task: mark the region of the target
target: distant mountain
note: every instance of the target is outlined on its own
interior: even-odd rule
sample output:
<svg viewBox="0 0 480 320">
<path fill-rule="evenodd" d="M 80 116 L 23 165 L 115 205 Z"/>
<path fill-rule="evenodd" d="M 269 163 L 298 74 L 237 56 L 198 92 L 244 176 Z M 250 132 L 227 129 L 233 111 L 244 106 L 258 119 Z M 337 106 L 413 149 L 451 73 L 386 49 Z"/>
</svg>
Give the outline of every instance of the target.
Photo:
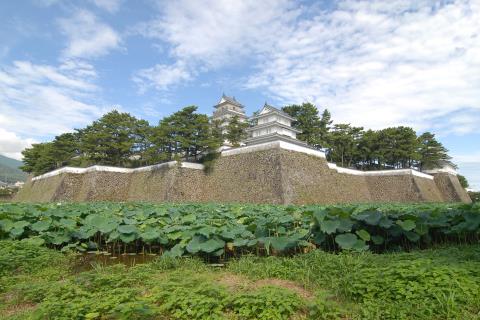
<svg viewBox="0 0 480 320">
<path fill-rule="evenodd" d="M 20 170 L 19 167 L 24 164 L 20 161 L 0 155 L 0 181 L 11 183 L 18 181 L 25 181 L 27 177 L 27 174 Z"/>
</svg>

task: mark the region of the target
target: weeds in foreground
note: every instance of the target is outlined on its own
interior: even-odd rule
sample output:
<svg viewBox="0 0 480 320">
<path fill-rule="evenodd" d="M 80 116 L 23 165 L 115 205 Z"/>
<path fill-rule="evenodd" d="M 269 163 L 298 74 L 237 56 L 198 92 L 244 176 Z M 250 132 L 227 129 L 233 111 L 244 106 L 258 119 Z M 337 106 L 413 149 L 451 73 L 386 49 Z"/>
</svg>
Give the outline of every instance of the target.
<svg viewBox="0 0 480 320">
<path fill-rule="evenodd" d="M 433 250 L 378 255 L 370 253 L 350 253 L 334 254 L 317 251 L 293 257 L 261 257 L 249 256 L 231 262 L 223 269 L 214 269 L 196 258 L 163 258 L 129 268 L 122 265 L 103 266 L 80 272 L 71 267 L 72 257 L 52 250 L 19 241 L 0 241 L 0 319 L 7 319 L 388 319 L 480 319 L 480 245 L 441 248 Z M 304 295 L 284 284 L 294 284 L 308 293 Z M 225 277 L 235 280 L 238 285 L 226 285 Z"/>
</svg>

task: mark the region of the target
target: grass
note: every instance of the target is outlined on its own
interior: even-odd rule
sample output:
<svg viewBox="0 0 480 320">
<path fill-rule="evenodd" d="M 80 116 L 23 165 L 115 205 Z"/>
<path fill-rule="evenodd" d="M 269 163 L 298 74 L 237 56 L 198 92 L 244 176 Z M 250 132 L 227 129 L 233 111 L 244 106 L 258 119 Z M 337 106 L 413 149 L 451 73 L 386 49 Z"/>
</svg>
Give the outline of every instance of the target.
<svg viewBox="0 0 480 320">
<path fill-rule="evenodd" d="M 162 258 L 128 268 L 121 264 L 107 266 L 99 263 L 86 270 L 75 265 L 78 260 L 74 256 L 20 241 L 0 241 L 0 319 L 480 319 L 480 245 L 455 246 L 405 253 L 374 254 L 370 253 L 349 253 L 335 254 L 317 251 L 290 257 L 264 257 L 246 256 L 232 261 L 223 267 L 210 266 L 195 258 Z"/>
</svg>

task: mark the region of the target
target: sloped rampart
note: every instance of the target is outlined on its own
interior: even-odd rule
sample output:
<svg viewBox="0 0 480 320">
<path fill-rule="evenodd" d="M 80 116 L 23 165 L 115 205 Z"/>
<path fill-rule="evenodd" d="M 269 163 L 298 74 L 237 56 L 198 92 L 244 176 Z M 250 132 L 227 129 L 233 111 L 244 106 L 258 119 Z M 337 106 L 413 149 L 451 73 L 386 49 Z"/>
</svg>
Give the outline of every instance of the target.
<svg viewBox="0 0 480 320">
<path fill-rule="evenodd" d="M 447 174 L 428 175 L 411 169 L 366 172 L 338 167 L 327 162 L 323 152 L 281 141 L 224 151 L 208 173 L 201 164 L 172 162 L 146 167 L 133 169 L 95 166 L 88 168 L 63 168 L 32 179 L 25 186 L 17 195 L 15 201 L 146 201 L 161 202 L 165 201 L 270 203 L 277 204 L 323 204 L 377 202 L 428 202 L 455 201 L 470 202 L 468 196 L 455 175 Z"/>
</svg>

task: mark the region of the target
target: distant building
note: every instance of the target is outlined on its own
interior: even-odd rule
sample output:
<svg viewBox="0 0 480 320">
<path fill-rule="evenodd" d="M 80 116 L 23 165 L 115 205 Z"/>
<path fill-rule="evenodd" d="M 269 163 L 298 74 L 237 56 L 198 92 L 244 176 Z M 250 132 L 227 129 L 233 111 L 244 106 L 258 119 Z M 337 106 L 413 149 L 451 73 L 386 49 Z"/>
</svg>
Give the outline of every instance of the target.
<svg viewBox="0 0 480 320">
<path fill-rule="evenodd" d="M 220 125 L 223 134 L 228 133 L 226 128 L 231 118 L 238 116 L 240 122 L 246 122 L 248 118 L 245 113 L 244 106 L 233 97 L 226 96 L 224 93 L 218 103 L 214 106 L 215 110 L 212 117 L 212 120 L 221 122 Z M 224 140 L 224 145 L 221 149 L 232 146 L 228 140 Z"/>
<path fill-rule="evenodd" d="M 215 110 L 212 117 L 212 120 L 219 120 L 223 122 L 221 127 L 227 127 L 229 120 L 235 116 L 238 116 L 239 120 L 244 122 L 249 118 L 245 115 L 244 106 L 233 97 L 229 97 L 223 94 L 219 102 L 214 106 Z"/>
<path fill-rule="evenodd" d="M 293 128 L 291 125 L 296 119 L 287 114 L 279 109 L 265 103 L 264 107 L 260 110 L 258 114 L 250 118 L 251 121 L 255 121 L 257 123 L 252 127 L 248 128 L 249 138 L 245 141 L 246 145 L 251 145 L 281 140 L 299 145 L 306 146 L 306 143 L 297 139 L 296 135 L 302 131 Z"/>
</svg>

